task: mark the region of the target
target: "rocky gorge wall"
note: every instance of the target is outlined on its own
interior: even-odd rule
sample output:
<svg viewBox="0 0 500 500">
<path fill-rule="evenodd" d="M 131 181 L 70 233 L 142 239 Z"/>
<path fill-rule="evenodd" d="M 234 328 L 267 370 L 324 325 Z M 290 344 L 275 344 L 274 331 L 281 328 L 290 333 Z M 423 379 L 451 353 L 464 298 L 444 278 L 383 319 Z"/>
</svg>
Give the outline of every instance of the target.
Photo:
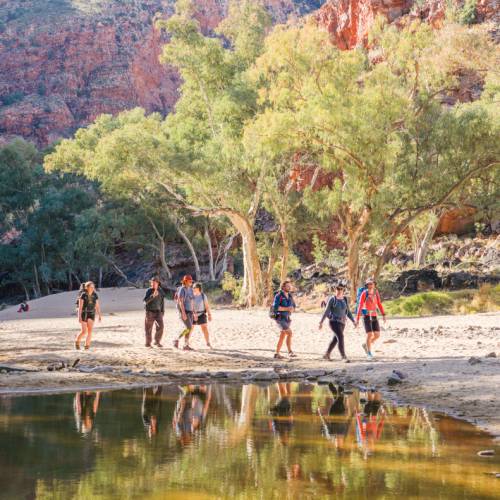
<svg viewBox="0 0 500 500">
<path fill-rule="evenodd" d="M 15 136 L 21 136 L 44 147 L 59 138 L 71 135 L 76 129 L 89 123 L 102 113 L 116 113 L 139 105 L 149 112 L 169 113 L 176 101 L 179 78 L 174 69 L 160 65 L 158 58 L 162 46 L 168 39 L 153 27 L 155 16 L 169 17 L 174 11 L 174 0 L 0 0 L 0 141 L 5 142 Z M 302 16 L 320 7 L 324 0 L 264 0 L 275 22 L 284 22 L 291 16 Z M 227 0 L 195 0 L 197 17 L 203 29 L 208 32 L 217 26 L 227 11 Z"/>
</svg>

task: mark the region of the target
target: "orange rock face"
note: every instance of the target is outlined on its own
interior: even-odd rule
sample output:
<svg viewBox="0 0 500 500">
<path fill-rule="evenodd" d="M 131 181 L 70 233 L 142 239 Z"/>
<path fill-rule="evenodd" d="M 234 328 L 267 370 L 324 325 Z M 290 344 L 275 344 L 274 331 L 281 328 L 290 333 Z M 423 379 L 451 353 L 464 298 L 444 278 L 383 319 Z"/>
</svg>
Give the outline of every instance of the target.
<svg viewBox="0 0 500 500">
<path fill-rule="evenodd" d="M 166 114 L 173 108 L 178 96 L 179 76 L 172 68 L 162 66 L 158 60 L 162 45 L 167 42 L 166 36 L 153 28 L 156 13 L 168 18 L 173 13 L 175 0 L 108 0 L 99 2 L 82 0 L 0 0 L 0 142 L 4 142 L 15 136 L 21 136 L 44 146 L 63 136 L 69 136 L 78 128 L 87 124 L 102 113 L 116 113 L 139 105 L 148 111 Z M 300 15 L 320 6 L 320 0 L 266 0 L 266 5 L 276 21 L 283 22 L 291 15 Z M 195 0 L 196 16 L 204 32 L 209 32 L 217 26 L 227 10 L 227 0 Z"/>
</svg>

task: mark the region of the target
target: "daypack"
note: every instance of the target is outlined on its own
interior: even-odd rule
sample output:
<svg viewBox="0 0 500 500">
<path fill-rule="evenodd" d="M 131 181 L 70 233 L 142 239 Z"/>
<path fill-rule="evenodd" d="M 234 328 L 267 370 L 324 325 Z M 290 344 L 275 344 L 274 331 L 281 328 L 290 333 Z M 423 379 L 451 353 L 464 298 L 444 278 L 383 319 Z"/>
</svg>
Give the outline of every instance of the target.
<svg viewBox="0 0 500 500">
<path fill-rule="evenodd" d="M 362 293 L 367 290 L 368 289 L 364 286 L 362 286 L 358 288 L 357 292 L 356 301 L 355 310 L 354 314 L 357 314 L 361 298 Z M 364 316 L 367 312 L 367 311 L 368 310 L 364 309 L 361 311 Z"/>
</svg>

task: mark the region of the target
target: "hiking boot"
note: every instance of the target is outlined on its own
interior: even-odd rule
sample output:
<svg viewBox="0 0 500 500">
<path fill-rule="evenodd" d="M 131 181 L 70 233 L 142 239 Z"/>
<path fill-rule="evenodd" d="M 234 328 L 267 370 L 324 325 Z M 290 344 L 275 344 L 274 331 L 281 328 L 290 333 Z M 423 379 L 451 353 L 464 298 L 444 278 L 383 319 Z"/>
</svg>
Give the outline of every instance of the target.
<svg viewBox="0 0 500 500">
<path fill-rule="evenodd" d="M 351 362 L 347 357 L 343 357 L 342 360 L 346 363 L 351 363 Z"/>
<path fill-rule="evenodd" d="M 331 361 L 330 355 L 328 354 L 324 354 L 322 357 L 322 359 L 329 361 Z"/>
<path fill-rule="evenodd" d="M 91 345 L 85 345 L 84 348 L 85 350 L 89 350 L 90 346 Z"/>
<path fill-rule="evenodd" d="M 76 350 L 80 350 L 80 344 L 79 342 L 75 342 L 75 343 L 74 345 Z"/>
<path fill-rule="evenodd" d="M 213 349 L 212 345 L 209 343 L 208 342 L 207 346 L 209 349 Z"/>
<path fill-rule="evenodd" d="M 161 348 L 164 346 L 159 342 L 156 342 L 155 345 L 156 347 Z"/>
<path fill-rule="evenodd" d="M 369 360 L 373 360 L 374 358 L 372 353 L 370 352 L 368 352 L 367 355 L 367 359 Z"/>
<path fill-rule="evenodd" d="M 173 344 L 174 348 L 178 349 L 179 347 L 179 340 L 174 340 Z"/>
<path fill-rule="evenodd" d="M 280 355 L 282 354 L 276 353 L 274 355 L 274 359 L 281 359 L 279 360 L 285 359 L 284 356 Z"/>
<path fill-rule="evenodd" d="M 291 350 L 288 354 L 290 358 L 295 358 L 298 356 L 292 351 Z"/>
<path fill-rule="evenodd" d="M 145 344 L 146 349 L 147 348 L 151 348 L 152 347 L 151 344 Z"/>
<path fill-rule="evenodd" d="M 194 349 L 188 345 L 185 345 L 183 349 L 185 351 L 194 351 Z"/>
</svg>

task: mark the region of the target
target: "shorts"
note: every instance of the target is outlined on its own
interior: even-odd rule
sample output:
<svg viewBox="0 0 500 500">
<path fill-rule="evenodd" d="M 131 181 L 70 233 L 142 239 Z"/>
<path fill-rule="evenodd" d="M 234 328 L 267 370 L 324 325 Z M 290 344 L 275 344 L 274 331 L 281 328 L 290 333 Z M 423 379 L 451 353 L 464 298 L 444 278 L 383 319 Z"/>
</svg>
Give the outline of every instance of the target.
<svg viewBox="0 0 500 500">
<path fill-rule="evenodd" d="M 206 325 L 208 321 L 206 312 L 202 312 L 204 313 L 199 313 L 197 314 L 197 318 L 194 322 L 193 320 L 193 325 L 197 325 L 201 326 L 202 325 Z"/>
<path fill-rule="evenodd" d="M 375 316 L 364 316 L 363 319 L 366 333 L 375 332 L 380 332 L 380 328 L 378 320 L 379 319 Z"/>
<path fill-rule="evenodd" d="M 365 405 L 363 410 L 364 414 L 368 416 L 372 415 L 376 416 L 381 406 L 381 401 L 368 401 Z"/>
<path fill-rule="evenodd" d="M 194 323 L 193 314 L 194 313 L 190 311 L 186 311 L 186 319 L 184 319 L 182 318 L 182 314 L 180 314 L 181 321 L 183 322 L 186 328 L 191 329 Z"/>
<path fill-rule="evenodd" d="M 82 311 L 81 316 L 81 320 L 82 322 L 86 322 L 89 320 L 95 321 L 95 311 Z"/>
<path fill-rule="evenodd" d="M 276 321 L 276 323 L 280 329 L 280 331 L 289 330 L 290 328 L 291 323 L 291 319 L 289 318 L 280 318 L 278 317 L 275 321 Z"/>
</svg>

